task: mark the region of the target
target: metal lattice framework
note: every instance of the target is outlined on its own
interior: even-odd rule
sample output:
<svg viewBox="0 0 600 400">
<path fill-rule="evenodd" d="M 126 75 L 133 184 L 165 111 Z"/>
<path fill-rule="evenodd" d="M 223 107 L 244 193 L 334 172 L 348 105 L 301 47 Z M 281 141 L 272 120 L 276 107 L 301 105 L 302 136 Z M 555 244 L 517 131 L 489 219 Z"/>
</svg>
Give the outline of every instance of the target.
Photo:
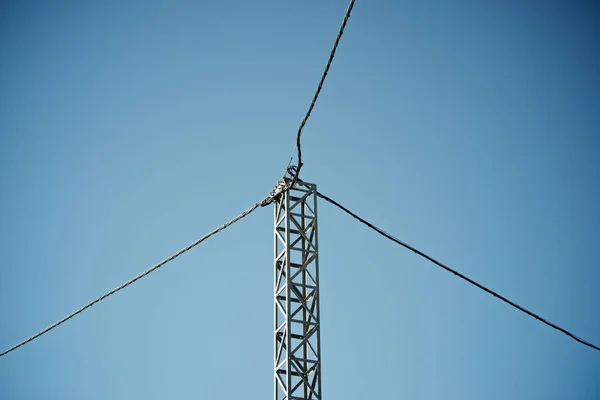
<svg viewBox="0 0 600 400">
<path fill-rule="evenodd" d="M 320 316 L 319 303 L 319 288 L 317 222 L 317 194 L 316 185 L 298 181 L 295 185 L 277 198 L 275 202 L 275 304 L 274 308 L 275 330 L 275 372 L 275 400 L 321 400 Z"/>
</svg>

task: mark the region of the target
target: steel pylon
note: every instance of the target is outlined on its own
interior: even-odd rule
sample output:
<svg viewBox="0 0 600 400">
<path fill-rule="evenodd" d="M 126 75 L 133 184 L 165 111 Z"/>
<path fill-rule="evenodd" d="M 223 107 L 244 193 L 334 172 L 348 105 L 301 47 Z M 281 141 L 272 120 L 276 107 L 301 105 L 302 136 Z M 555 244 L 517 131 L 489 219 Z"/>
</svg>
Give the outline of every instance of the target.
<svg viewBox="0 0 600 400">
<path fill-rule="evenodd" d="M 274 366 L 275 383 L 274 388 L 275 400 L 321 400 L 320 312 L 319 303 L 318 239 L 317 232 L 317 196 L 316 185 L 298 181 L 295 185 L 275 199 L 275 223 L 274 314 L 275 327 Z"/>
</svg>

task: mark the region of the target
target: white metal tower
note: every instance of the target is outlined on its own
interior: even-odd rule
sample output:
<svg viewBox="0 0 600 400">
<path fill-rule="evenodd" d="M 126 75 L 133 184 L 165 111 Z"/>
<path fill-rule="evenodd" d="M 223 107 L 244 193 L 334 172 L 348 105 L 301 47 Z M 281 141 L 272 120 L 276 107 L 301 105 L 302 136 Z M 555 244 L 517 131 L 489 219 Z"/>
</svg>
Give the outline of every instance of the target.
<svg viewBox="0 0 600 400">
<path fill-rule="evenodd" d="M 274 388 L 275 400 L 321 400 L 320 314 L 319 305 L 318 239 L 317 232 L 317 194 L 316 185 L 298 181 L 288 190 L 275 199 L 275 243 L 274 296 L 275 344 L 274 349 L 275 381 Z"/>
</svg>

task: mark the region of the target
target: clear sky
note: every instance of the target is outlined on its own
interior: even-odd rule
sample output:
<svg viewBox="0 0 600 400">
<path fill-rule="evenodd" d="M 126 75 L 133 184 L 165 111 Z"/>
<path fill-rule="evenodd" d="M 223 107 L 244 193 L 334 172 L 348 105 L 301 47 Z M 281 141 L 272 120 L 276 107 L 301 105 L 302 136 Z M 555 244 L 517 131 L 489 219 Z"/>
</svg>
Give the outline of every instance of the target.
<svg viewBox="0 0 600 400">
<path fill-rule="evenodd" d="M 0 347 L 6 349 L 140 272 L 262 199 L 275 186 L 292 152 L 295 132 L 314 92 L 348 1 L 270 1 L 79 1 L 1 2 L 0 16 Z M 589 341 L 600 344 L 600 229 L 600 12 L 596 3 L 579 1 L 357 1 L 321 97 L 303 135 L 303 179 L 384 229 Z M 600 353 L 580 345 L 379 236 L 322 201 L 319 207 L 323 380 L 324 400 L 375 399 L 600 399 Z M 173 262 L 37 340 L 0 359 L 0 399 L 270 399 L 273 391 L 273 211 L 265 207 Z"/>
</svg>

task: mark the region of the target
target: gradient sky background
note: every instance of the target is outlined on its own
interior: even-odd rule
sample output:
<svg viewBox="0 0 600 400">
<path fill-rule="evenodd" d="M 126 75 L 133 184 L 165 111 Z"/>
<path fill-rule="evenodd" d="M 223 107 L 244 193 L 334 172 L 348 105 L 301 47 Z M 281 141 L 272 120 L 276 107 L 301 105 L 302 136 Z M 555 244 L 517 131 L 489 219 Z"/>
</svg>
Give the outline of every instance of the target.
<svg viewBox="0 0 600 400">
<path fill-rule="evenodd" d="M 8 348 L 140 272 L 262 199 L 277 184 L 293 148 L 295 132 L 314 92 L 348 1 L 271 1 L 1 2 L 0 16 L 0 348 Z M 591 342 L 600 343 L 600 271 L 598 257 L 600 205 L 600 11 L 594 2 L 519 1 L 403 2 L 358 0 L 321 96 L 303 137 L 304 179 L 384 229 Z M 324 202 L 319 203 L 323 379 L 324 399 L 600 399 L 600 354 L 545 326 L 379 236 Z M 273 255 L 272 208 L 263 208 L 172 263 L 33 342 L 0 359 L 0 399 L 271 399 L 273 388 Z"/>
</svg>

